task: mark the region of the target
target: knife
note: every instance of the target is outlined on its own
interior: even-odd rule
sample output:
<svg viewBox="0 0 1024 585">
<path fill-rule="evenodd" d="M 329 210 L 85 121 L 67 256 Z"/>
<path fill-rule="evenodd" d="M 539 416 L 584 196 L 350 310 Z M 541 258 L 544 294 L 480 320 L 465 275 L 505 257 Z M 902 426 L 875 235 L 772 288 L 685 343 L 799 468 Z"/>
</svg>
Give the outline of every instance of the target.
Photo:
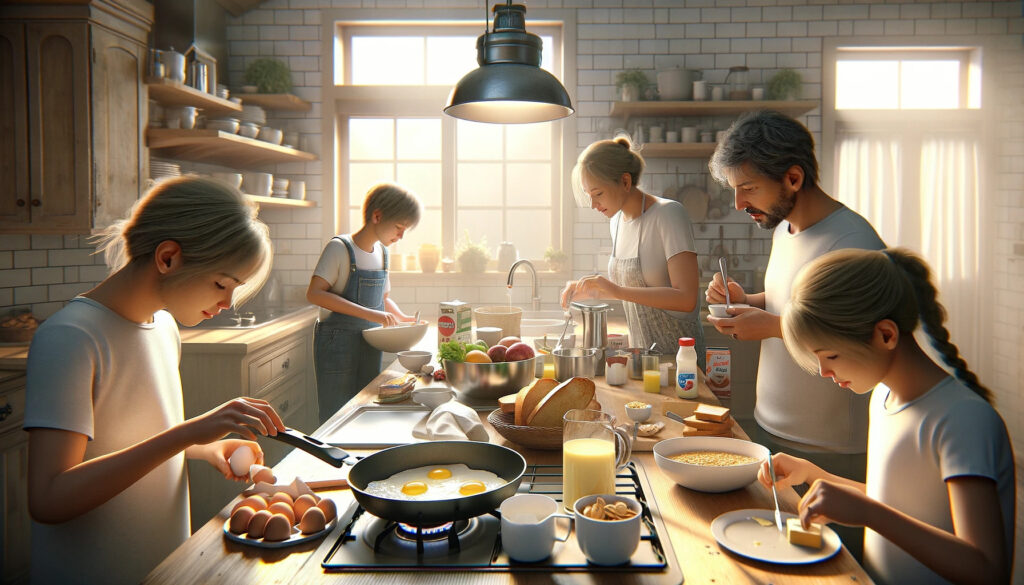
<svg viewBox="0 0 1024 585">
<path fill-rule="evenodd" d="M 774 517 L 776 525 L 779 531 L 784 534 L 785 532 L 783 528 L 777 493 L 775 482 L 776 480 L 773 465 L 771 454 L 770 453 L 768 459 L 769 467 L 769 471 L 771 482 L 771 488 L 774 500 L 775 507 L 774 512 Z"/>
</svg>

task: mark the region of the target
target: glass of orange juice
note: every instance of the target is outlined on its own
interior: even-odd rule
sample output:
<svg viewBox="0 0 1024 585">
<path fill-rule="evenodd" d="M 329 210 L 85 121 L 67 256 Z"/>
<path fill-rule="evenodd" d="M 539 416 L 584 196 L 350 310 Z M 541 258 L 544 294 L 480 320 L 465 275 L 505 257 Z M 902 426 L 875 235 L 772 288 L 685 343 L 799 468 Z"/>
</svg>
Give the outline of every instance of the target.
<svg viewBox="0 0 1024 585">
<path fill-rule="evenodd" d="M 613 427 L 611 414 L 593 410 L 568 410 L 563 418 L 563 505 L 566 510 L 572 510 L 575 503 L 581 497 L 598 494 L 615 494 L 615 473 L 627 464 L 631 453 L 631 436 L 625 429 Z"/>
<path fill-rule="evenodd" d="M 645 392 L 652 393 L 660 393 L 661 377 L 658 355 L 644 355 L 642 358 L 643 380 L 643 388 Z"/>
</svg>

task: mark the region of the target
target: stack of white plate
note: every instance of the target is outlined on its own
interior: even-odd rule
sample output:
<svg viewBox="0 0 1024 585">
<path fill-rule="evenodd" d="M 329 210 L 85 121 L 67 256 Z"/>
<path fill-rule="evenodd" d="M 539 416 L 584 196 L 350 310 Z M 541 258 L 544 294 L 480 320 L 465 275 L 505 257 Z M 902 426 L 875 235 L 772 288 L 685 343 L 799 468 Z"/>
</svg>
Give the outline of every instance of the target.
<svg viewBox="0 0 1024 585">
<path fill-rule="evenodd" d="M 262 107 L 254 105 L 243 105 L 242 110 L 238 117 L 242 123 L 249 122 L 261 126 L 265 125 L 266 121 L 266 115 L 265 111 Z"/>
<path fill-rule="evenodd" d="M 181 172 L 180 164 L 168 161 L 156 159 L 151 159 L 150 164 L 151 178 L 157 179 L 180 176 Z"/>
</svg>

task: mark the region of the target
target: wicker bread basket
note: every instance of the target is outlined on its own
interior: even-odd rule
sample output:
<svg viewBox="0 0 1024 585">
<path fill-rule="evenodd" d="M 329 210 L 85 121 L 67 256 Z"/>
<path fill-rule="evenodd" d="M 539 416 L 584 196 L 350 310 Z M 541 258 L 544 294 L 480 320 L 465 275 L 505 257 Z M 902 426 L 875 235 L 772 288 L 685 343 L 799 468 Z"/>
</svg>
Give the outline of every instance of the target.
<svg viewBox="0 0 1024 585">
<path fill-rule="evenodd" d="M 487 420 L 496 431 L 506 439 L 524 447 L 543 450 L 560 450 L 562 445 L 562 427 L 540 427 L 522 426 L 513 424 L 514 415 L 497 409 L 489 414 Z"/>
</svg>

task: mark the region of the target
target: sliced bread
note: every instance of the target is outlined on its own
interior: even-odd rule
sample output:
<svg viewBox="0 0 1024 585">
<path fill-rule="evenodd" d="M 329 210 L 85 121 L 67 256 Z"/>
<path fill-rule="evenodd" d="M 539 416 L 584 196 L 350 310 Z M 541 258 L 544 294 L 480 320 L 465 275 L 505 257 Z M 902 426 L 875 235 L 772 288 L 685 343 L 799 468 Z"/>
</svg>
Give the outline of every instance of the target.
<svg viewBox="0 0 1024 585">
<path fill-rule="evenodd" d="M 696 418 L 702 420 L 716 422 L 721 422 L 727 419 L 730 414 L 730 409 L 725 407 L 700 403 L 697 406 L 693 413 Z"/>
<path fill-rule="evenodd" d="M 553 388 L 531 412 L 527 420 L 528 426 L 545 427 L 562 427 L 564 414 L 569 410 L 586 408 L 594 398 L 596 389 L 593 380 L 581 377 L 574 377 Z"/>
<path fill-rule="evenodd" d="M 719 432 L 725 432 L 730 430 L 734 421 L 731 417 L 727 417 L 721 422 L 710 421 L 699 419 L 694 415 L 684 418 L 684 423 L 689 426 L 695 429 Z"/>
<path fill-rule="evenodd" d="M 518 394 L 510 394 L 501 397 L 497 400 L 501 411 L 507 413 L 515 413 L 515 406 Z"/>
<path fill-rule="evenodd" d="M 711 436 L 732 437 L 733 434 L 730 428 L 724 431 L 717 431 L 702 429 L 697 429 L 684 424 L 682 435 L 685 436 Z"/>
<path fill-rule="evenodd" d="M 528 424 L 528 417 L 532 413 L 534 408 L 543 400 L 546 395 L 559 384 L 556 380 L 548 378 L 536 379 L 531 385 L 525 387 L 517 393 L 514 409 L 514 424 L 524 426 Z"/>
</svg>

